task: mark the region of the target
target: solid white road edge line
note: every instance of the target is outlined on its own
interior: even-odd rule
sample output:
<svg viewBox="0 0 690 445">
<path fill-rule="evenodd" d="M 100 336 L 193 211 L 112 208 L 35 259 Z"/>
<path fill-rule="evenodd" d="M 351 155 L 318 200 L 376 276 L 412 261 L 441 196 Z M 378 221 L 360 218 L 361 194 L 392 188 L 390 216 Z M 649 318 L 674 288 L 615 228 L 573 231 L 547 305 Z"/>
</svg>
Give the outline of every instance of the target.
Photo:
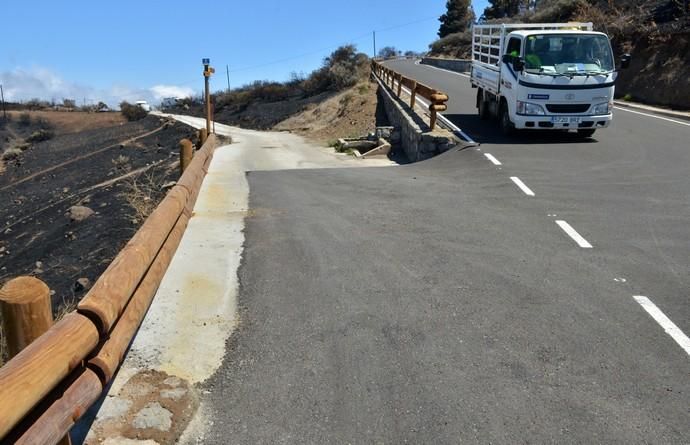
<svg viewBox="0 0 690 445">
<path fill-rule="evenodd" d="M 514 176 L 509 178 L 527 195 L 530 196 L 535 196 L 535 193 L 522 181 L 517 177 Z"/>
<path fill-rule="evenodd" d="M 438 70 L 446 72 L 451 74 L 458 75 L 463 77 L 470 78 L 470 75 L 467 74 L 449 70 L 431 65 L 427 64 L 422 64 L 420 59 L 419 61 L 415 62 L 416 65 L 427 67 Z"/>
<path fill-rule="evenodd" d="M 674 339 L 684 350 L 690 356 L 690 338 L 686 335 L 648 298 L 644 296 L 633 296 L 636 302 L 641 305 L 644 310 L 664 329 L 666 333 Z"/>
<path fill-rule="evenodd" d="M 567 222 L 563 220 L 555 220 L 556 224 L 564 231 L 582 248 L 592 248 L 593 246 L 585 239 L 571 226 Z"/>
<path fill-rule="evenodd" d="M 503 164 L 502 163 L 490 153 L 484 153 L 484 156 L 495 165 L 499 166 Z"/>
<path fill-rule="evenodd" d="M 648 113 L 641 112 L 628 109 L 624 107 L 614 106 L 613 108 L 631 113 L 637 114 L 662 120 L 690 127 L 690 123 L 677 120 L 659 116 Z"/>
</svg>

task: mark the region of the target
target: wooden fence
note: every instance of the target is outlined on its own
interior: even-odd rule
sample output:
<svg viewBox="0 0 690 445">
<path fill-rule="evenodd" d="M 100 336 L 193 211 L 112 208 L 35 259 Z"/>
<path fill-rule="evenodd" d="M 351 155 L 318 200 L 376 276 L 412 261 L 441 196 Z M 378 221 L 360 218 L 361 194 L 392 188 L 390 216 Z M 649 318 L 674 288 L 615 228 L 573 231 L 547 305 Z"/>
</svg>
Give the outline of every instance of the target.
<svg viewBox="0 0 690 445">
<path fill-rule="evenodd" d="M 192 213 L 193 207 L 217 144 L 216 136 L 211 134 L 194 156 L 177 183 L 100 277 L 78 305 L 77 310 L 69 314 L 37 338 L 18 341 L 21 351 L 0 369 L 0 442 L 27 444 L 54 444 L 62 440 L 74 424 L 99 397 L 112 379 L 152 300 L 181 239 Z M 43 286 L 34 284 L 36 291 L 31 291 L 27 277 L 20 277 L 7 283 L 0 291 L 3 313 L 12 309 L 12 304 L 32 293 L 45 294 Z M 182 148 L 184 157 L 189 156 L 186 142 Z"/>
<path fill-rule="evenodd" d="M 410 92 L 410 107 L 414 110 L 417 95 L 421 96 L 429 101 L 430 121 L 430 129 L 434 130 L 437 119 L 437 113 L 447 110 L 448 96 L 444 93 L 428 86 L 414 79 L 405 76 L 387 67 L 375 60 L 372 60 L 372 72 L 393 92 L 400 98 L 403 86 L 407 87 Z"/>
</svg>

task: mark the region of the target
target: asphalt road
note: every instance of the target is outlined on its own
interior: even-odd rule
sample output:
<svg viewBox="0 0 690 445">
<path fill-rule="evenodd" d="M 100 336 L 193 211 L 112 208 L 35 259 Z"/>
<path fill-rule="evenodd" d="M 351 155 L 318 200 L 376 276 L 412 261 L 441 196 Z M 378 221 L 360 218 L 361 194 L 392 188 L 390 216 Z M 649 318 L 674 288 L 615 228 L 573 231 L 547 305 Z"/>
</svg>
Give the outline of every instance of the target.
<svg viewBox="0 0 690 445">
<path fill-rule="evenodd" d="M 204 386 L 212 424 L 204 442 L 214 443 L 690 443 L 690 355 L 670 334 L 683 338 L 668 325 L 669 333 L 638 302 L 653 302 L 682 332 L 690 333 L 689 284 L 690 148 L 690 127 L 617 110 L 614 125 L 587 142 L 562 137 L 525 135 L 510 139 L 498 137 L 497 127 L 474 118 L 474 93 L 465 77 L 398 61 L 394 67 L 450 93 L 449 117 L 481 144 L 481 148 L 454 149 L 428 161 L 400 167 L 256 172 L 248 173 L 250 216 L 246 219 L 244 256 L 240 270 L 239 327 L 229 341 L 223 366 Z"/>
</svg>

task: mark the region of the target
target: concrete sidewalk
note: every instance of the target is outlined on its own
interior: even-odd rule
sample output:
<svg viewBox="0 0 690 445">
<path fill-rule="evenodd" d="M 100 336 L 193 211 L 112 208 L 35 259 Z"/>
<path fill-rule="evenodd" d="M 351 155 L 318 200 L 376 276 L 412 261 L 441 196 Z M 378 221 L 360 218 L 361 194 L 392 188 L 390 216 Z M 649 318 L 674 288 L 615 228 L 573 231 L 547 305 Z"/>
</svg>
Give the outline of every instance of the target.
<svg viewBox="0 0 690 445">
<path fill-rule="evenodd" d="M 217 134 L 233 137 L 233 143 L 217 149 L 202 187 L 186 232 L 145 319 L 118 374 L 89 431 L 85 443 L 152 443 L 195 442 L 202 438 L 205 428 L 204 395 L 196 392 L 195 385 L 207 380 L 219 367 L 225 353 L 226 341 L 236 327 L 238 283 L 237 272 L 242 257 L 244 238 L 244 218 L 249 214 L 246 171 L 318 168 L 333 168 L 395 165 L 387 159 L 358 160 L 348 155 L 337 154 L 331 149 L 314 146 L 298 136 L 286 133 L 258 132 L 216 124 Z M 203 119 L 185 116 L 172 116 L 199 129 L 205 124 Z"/>
</svg>

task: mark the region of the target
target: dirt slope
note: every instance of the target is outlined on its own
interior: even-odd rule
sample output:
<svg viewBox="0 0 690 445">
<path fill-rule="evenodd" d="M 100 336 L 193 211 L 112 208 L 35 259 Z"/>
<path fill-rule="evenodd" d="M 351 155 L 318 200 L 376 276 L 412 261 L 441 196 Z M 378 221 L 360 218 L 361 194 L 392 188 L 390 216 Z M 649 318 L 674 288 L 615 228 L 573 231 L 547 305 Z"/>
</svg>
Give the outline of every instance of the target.
<svg viewBox="0 0 690 445">
<path fill-rule="evenodd" d="M 304 110 L 284 120 L 273 127 L 275 130 L 295 132 L 321 144 L 328 144 L 341 137 L 350 137 L 363 136 L 373 131 L 377 125 L 386 125 L 384 110 L 377 109 L 376 83 L 370 82 L 362 82 L 356 86 L 333 96 L 321 102 L 308 105 Z"/>
</svg>

